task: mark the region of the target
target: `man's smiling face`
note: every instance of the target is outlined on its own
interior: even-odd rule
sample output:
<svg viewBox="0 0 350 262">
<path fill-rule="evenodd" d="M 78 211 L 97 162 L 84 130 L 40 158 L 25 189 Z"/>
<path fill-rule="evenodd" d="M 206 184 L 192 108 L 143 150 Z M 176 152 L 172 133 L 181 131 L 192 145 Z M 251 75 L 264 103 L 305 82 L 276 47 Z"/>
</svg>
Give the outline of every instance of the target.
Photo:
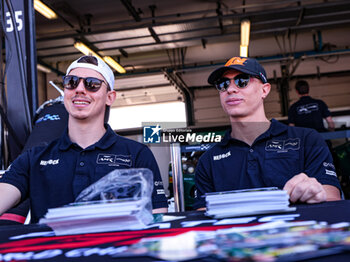
<svg viewBox="0 0 350 262">
<path fill-rule="evenodd" d="M 91 92 L 87 90 L 84 86 L 84 81 L 81 79 L 76 89 L 71 90 L 65 89 L 64 92 L 64 102 L 66 109 L 71 117 L 81 120 L 93 118 L 100 117 L 104 118 L 105 108 L 106 105 L 110 105 L 113 103 L 114 99 L 111 98 L 110 93 L 115 91 L 107 91 L 108 89 L 106 82 L 102 75 L 94 70 L 86 68 L 75 68 L 69 72 L 69 75 L 72 75 L 80 77 L 94 77 L 101 80 L 104 80 L 100 89 L 96 92 Z"/>
</svg>

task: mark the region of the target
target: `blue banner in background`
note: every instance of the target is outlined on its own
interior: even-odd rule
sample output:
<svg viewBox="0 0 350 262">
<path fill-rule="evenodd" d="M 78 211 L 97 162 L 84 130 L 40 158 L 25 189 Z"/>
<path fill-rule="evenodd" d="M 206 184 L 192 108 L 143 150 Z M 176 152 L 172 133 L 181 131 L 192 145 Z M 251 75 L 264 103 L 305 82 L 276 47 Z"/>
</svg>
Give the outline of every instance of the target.
<svg viewBox="0 0 350 262">
<path fill-rule="evenodd" d="M 9 161 L 12 162 L 20 153 L 30 133 L 33 113 L 37 106 L 37 82 L 35 38 L 35 30 L 33 6 L 33 2 L 29 0 L 11 0 L 9 1 L 3 1 L 4 5 L 4 10 L 3 25 L 6 36 L 6 43 L 5 47 L 6 53 L 6 65 L 7 69 L 6 74 L 7 102 L 7 106 L 6 111 L 8 120 L 16 134 L 9 132 Z M 15 29 L 18 33 L 16 38 Z M 19 42 L 19 48 L 16 46 Z"/>
</svg>

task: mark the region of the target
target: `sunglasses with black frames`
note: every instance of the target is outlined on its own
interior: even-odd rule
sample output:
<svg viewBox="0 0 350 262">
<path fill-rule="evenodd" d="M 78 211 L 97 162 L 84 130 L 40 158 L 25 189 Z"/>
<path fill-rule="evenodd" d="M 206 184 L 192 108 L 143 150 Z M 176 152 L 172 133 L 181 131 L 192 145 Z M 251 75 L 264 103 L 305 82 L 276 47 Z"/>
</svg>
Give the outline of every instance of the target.
<svg viewBox="0 0 350 262">
<path fill-rule="evenodd" d="M 101 87 L 104 82 L 107 86 L 108 89 L 108 84 L 103 80 L 93 77 L 89 77 L 83 78 L 85 77 L 80 77 L 72 75 L 67 75 L 63 77 L 63 87 L 69 90 L 73 90 L 78 87 L 79 84 L 81 79 L 83 79 L 83 82 L 85 89 L 91 92 L 97 92 Z"/>
<path fill-rule="evenodd" d="M 259 78 L 257 77 L 246 74 L 239 74 L 232 78 L 222 77 L 215 81 L 214 84 L 214 85 L 218 91 L 223 92 L 227 90 L 230 85 L 231 81 L 233 80 L 235 85 L 239 88 L 242 89 L 248 86 L 251 77 Z"/>
</svg>

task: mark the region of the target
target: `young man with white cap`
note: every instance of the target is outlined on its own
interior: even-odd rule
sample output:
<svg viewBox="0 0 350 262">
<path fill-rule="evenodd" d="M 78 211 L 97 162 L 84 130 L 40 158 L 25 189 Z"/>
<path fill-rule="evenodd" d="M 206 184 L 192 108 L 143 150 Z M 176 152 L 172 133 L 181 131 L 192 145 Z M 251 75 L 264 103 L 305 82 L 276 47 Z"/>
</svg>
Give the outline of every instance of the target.
<svg viewBox="0 0 350 262">
<path fill-rule="evenodd" d="M 104 124 L 106 107 L 111 106 L 116 97 L 116 93 L 113 89 L 114 85 L 114 74 L 107 64 L 99 58 L 92 56 L 83 56 L 72 63 L 67 70 L 67 74 L 63 77 L 64 95 L 64 104 L 69 115 L 68 128 L 62 136 L 45 147 L 35 147 L 19 156 L 0 179 L 0 215 L 4 212 L 26 198 L 30 198 L 31 206 L 32 222 L 36 222 L 45 215 L 47 209 L 61 206 L 73 202 L 82 190 L 113 170 L 125 168 L 149 168 L 154 173 L 154 190 L 152 195 L 153 213 L 167 212 L 167 202 L 164 192 L 158 166 L 152 153 L 145 145 L 116 135 L 108 124 Z"/>
<path fill-rule="evenodd" d="M 196 201 L 194 208 L 202 210 L 205 206 L 205 201 L 202 196 L 208 192 L 227 191 L 231 190 L 274 186 L 286 190 L 290 196 L 291 202 L 319 203 L 323 201 L 340 200 L 341 189 L 335 171 L 331 155 L 324 141 L 316 131 L 310 129 L 291 127 L 274 120 L 270 121 L 266 117 L 263 103 L 270 91 L 271 86 L 267 81 L 265 69 L 253 58 L 233 57 L 224 66 L 217 69 L 209 76 L 208 81 L 218 89 L 223 110 L 227 113 L 230 119 L 231 129 L 226 134 L 222 141 L 203 154 L 198 163 L 195 176 L 196 188 Z"/>
</svg>

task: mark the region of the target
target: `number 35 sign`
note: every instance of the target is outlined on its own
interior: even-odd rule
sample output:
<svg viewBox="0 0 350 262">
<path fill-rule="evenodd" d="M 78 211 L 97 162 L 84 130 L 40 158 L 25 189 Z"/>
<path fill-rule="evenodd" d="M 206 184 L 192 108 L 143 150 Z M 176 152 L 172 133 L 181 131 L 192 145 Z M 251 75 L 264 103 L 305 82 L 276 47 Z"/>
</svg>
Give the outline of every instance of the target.
<svg viewBox="0 0 350 262">
<path fill-rule="evenodd" d="M 15 18 L 16 19 L 14 19 L 17 26 L 17 31 L 21 31 L 23 28 L 23 11 L 21 10 L 14 12 Z M 14 28 L 10 12 L 6 12 L 6 32 L 11 32 L 15 29 Z"/>
</svg>

